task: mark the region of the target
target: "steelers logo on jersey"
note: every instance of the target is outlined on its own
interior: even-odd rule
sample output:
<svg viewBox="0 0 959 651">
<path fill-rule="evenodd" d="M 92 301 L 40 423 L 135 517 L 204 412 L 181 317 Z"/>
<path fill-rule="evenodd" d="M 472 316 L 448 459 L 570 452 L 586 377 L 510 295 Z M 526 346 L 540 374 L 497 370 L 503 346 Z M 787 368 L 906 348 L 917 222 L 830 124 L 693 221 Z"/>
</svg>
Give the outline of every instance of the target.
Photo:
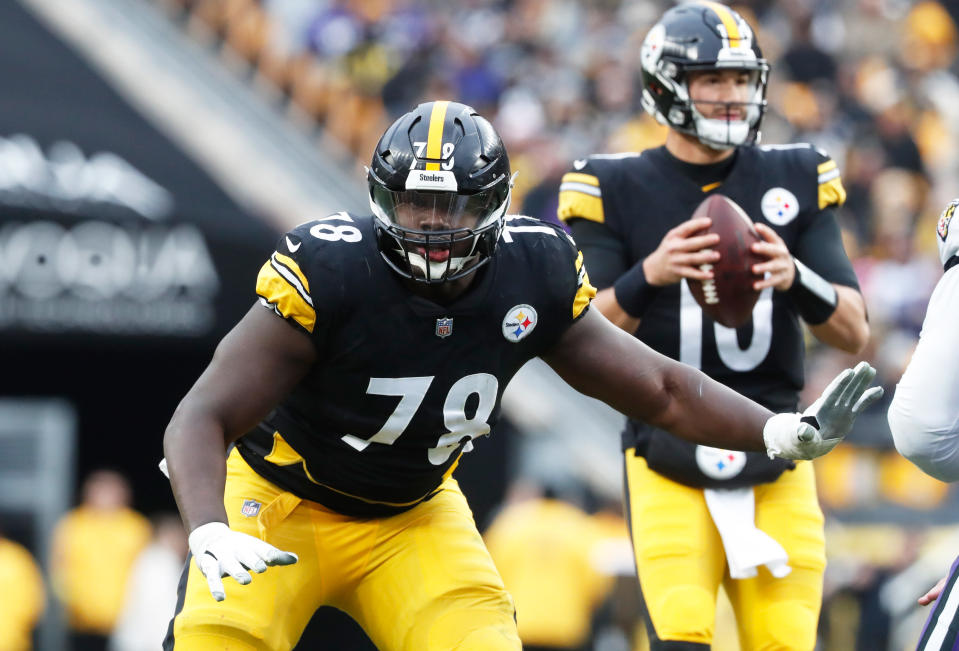
<svg viewBox="0 0 959 651">
<path fill-rule="evenodd" d="M 696 462 L 703 473 L 713 479 L 724 480 L 734 477 L 742 471 L 746 463 L 746 454 L 740 451 L 728 450 L 699 445 L 696 450 Z"/>
<path fill-rule="evenodd" d="M 525 304 L 521 304 L 515 306 L 508 311 L 502 322 L 502 329 L 504 337 L 509 341 L 514 343 L 518 342 L 530 334 L 536 326 L 537 320 L 537 315 L 536 311 L 532 306 Z"/>
<path fill-rule="evenodd" d="M 787 224 L 795 218 L 799 212 L 798 198 L 791 191 L 782 187 L 774 187 L 767 191 L 761 199 L 761 207 L 764 217 L 771 223 L 780 226 Z"/>
</svg>

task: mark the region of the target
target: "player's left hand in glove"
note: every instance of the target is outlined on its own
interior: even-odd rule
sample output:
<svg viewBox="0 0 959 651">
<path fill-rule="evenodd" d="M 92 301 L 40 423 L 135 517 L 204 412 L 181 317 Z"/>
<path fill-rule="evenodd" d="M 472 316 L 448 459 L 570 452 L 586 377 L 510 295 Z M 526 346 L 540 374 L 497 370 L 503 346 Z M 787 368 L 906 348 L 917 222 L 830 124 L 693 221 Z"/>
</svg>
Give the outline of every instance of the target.
<svg viewBox="0 0 959 651">
<path fill-rule="evenodd" d="M 226 595 L 221 578 L 230 575 L 239 583 L 245 585 L 250 583 L 252 578 L 247 569 L 259 573 L 265 572 L 268 566 L 289 565 L 298 562 L 298 557 L 290 552 L 282 551 L 258 538 L 230 529 L 227 524 L 220 522 L 211 522 L 193 529 L 188 538 L 189 547 L 200 570 L 207 579 L 209 589 L 215 601 L 223 601 Z"/>
<path fill-rule="evenodd" d="M 801 414 L 777 414 L 767 421 L 763 434 L 769 458 L 778 457 L 790 459 L 813 459 L 829 452 L 849 433 L 857 416 L 883 395 L 883 388 L 869 386 L 875 377 L 877 371 L 866 362 L 861 362 L 853 369 L 846 369 L 831 382 L 820 397 Z"/>
</svg>

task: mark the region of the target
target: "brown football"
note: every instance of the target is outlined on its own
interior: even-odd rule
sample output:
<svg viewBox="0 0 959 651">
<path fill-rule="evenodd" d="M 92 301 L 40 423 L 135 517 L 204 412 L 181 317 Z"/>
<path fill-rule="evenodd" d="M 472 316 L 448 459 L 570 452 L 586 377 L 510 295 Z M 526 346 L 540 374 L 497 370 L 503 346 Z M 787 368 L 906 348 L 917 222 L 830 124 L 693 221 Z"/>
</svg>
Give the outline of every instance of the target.
<svg viewBox="0 0 959 651">
<path fill-rule="evenodd" d="M 696 234 L 717 233 L 720 241 L 715 248 L 720 254 L 720 259 L 712 265 L 702 265 L 702 268 L 711 268 L 714 274 L 713 279 L 705 281 L 687 279 L 691 292 L 702 309 L 715 321 L 727 327 L 736 328 L 748 322 L 760 293 L 753 289 L 753 282 L 761 278 L 750 271 L 753 265 L 762 262 L 764 258 L 752 252 L 750 244 L 761 240 L 751 220 L 742 208 L 729 198 L 720 194 L 713 194 L 704 200 L 696 209 L 692 217 L 708 217 L 712 220 L 710 227 Z"/>
</svg>

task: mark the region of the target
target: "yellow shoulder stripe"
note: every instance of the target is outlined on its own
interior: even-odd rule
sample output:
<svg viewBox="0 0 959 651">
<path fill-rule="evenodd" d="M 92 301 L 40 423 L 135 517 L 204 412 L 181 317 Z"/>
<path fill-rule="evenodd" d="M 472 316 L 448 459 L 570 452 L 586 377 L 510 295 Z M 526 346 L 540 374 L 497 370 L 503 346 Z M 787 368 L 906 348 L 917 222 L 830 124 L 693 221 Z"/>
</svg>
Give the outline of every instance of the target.
<svg viewBox="0 0 959 651">
<path fill-rule="evenodd" d="M 588 185 L 599 187 L 599 178 L 593 175 L 582 173 L 571 172 L 564 174 L 560 183 L 584 183 Z"/>
<path fill-rule="evenodd" d="M 818 201 L 819 209 L 821 210 L 828 206 L 832 205 L 841 206 L 845 202 L 847 194 L 840 177 L 838 175 L 825 183 L 820 183 L 818 189 Z"/>
<path fill-rule="evenodd" d="M 590 302 L 596 296 L 597 290 L 590 284 L 587 271 L 583 263 L 583 254 L 580 250 L 575 263 L 575 267 L 579 275 L 579 282 L 577 291 L 574 298 L 572 314 L 574 319 L 578 318 L 582 313 Z"/>
<path fill-rule="evenodd" d="M 821 174 L 836 168 L 838 163 L 831 159 L 827 161 L 818 165 L 817 168 L 817 173 Z"/>
<path fill-rule="evenodd" d="M 315 326 L 316 316 L 306 279 L 297 265 L 291 258 L 275 253 L 271 260 L 265 263 L 259 272 L 256 283 L 256 293 L 273 306 L 277 313 L 285 318 L 293 320 L 309 332 L 313 332 Z"/>
<path fill-rule="evenodd" d="M 593 196 L 574 190 L 561 190 L 559 194 L 559 203 L 557 213 L 559 219 L 565 222 L 572 218 L 582 218 L 601 223 L 605 222 L 603 203 L 601 197 Z"/>
</svg>

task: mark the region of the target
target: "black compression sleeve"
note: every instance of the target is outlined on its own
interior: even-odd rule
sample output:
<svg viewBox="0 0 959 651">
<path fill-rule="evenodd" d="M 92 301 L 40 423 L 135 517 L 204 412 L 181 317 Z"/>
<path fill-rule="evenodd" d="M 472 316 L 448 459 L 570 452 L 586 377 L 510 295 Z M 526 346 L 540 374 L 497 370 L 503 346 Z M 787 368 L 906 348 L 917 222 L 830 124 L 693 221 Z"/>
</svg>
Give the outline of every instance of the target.
<svg viewBox="0 0 959 651">
<path fill-rule="evenodd" d="M 828 282 L 851 287 L 859 290 L 858 280 L 843 246 L 841 232 L 833 209 L 826 209 L 818 213 L 804 230 L 791 252 L 795 257 Z"/>
<path fill-rule="evenodd" d="M 584 263 L 588 271 L 591 284 L 600 290 L 612 286 L 614 282 L 630 268 L 626 245 L 606 226 L 586 219 L 572 219 L 569 224 L 572 234 L 584 256 Z"/>
</svg>

